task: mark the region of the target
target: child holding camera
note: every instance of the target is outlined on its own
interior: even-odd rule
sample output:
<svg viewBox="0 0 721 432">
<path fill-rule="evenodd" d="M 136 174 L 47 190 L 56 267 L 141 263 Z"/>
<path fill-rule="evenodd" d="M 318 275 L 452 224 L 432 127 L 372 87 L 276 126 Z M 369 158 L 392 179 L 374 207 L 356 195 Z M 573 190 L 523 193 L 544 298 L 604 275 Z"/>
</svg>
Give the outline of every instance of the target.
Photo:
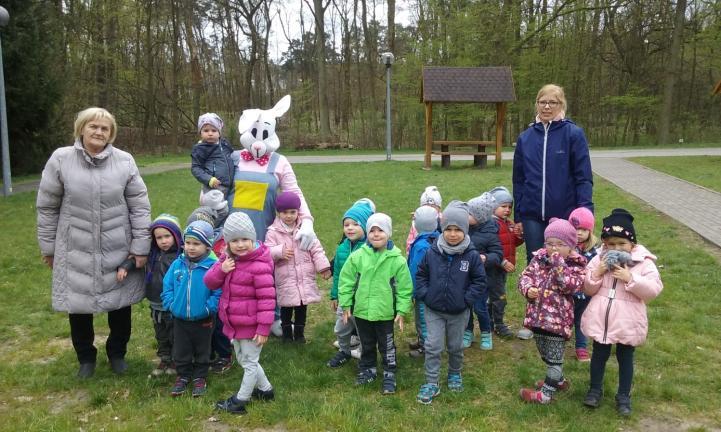
<svg viewBox="0 0 721 432">
<path fill-rule="evenodd" d="M 583 316 L 581 326 L 583 333 L 594 341 L 590 369 L 590 388 L 583 402 L 587 407 L 599 407 L 603 392 L 603 380 L 606 363 L 610 355 L 612 345 L 616 343 L 616 356 L 619 366 L 619 386 L 615 397 L 617 410 L 620 415 L 627 416 L 631 413 L 630 393 L 633 379 L 633 358 L 635 347 L 644 343 L 647 335 L 648 325 L 646 311 L 646 303 L 657 297 L 663 288 L 659 273 L 654 263 L 657 258 L 637 242 L 633 216 L 625 209 L 614 209 L 608 217 L 604 218 L 601 236 L 603 243 L 601 251 L 588 265 L 584 288 L 585 295 L 593 296 Z"/>
</svg>

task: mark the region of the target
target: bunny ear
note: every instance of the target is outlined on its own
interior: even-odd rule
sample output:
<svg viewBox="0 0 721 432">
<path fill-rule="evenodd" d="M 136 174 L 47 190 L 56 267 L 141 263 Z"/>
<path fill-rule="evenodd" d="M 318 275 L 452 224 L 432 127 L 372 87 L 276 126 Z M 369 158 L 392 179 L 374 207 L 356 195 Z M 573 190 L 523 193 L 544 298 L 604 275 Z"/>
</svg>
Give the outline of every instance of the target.
<svg viewBox="0 0 721 432">
<path fill-rule="evenodd" d="M 253 123 L 259 119 L 261 113 L 261 109 L 248 109 L 244 110 L 239 120 L 238 126 L 238 130 L 241 134 L 249 129 Z"/>
<path fill-rule="evenodd" d="M 275 117 L 280 117 L 286 112 L 287 112 L 290 107 L 291 99 L 291 95 L 286 95 L 278 101 L 276 105 L 270 110 Z"/>
</svg>

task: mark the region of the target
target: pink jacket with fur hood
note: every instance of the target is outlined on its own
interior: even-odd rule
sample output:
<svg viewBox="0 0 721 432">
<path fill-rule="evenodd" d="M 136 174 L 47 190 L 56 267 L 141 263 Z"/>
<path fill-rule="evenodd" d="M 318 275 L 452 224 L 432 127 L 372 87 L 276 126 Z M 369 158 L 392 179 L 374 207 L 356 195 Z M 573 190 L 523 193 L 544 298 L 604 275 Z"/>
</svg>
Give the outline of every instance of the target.
<svg viewBox="0 0 721 432">
<path fill-rule="evenodd" d="M 642 345 L 646 339 L 648 328 L 646 309 L 646 303 L 657 297 L 663 288 L 659 273 L 654 263 L 656 257 L 643 246 L 638 244 L 630 251 L 634 265 L 628 267 L 632 276 L 631 281 L 627 284 L 617 279 L 614 298 L 610 295 L 614 281 L 611 272 L 606 272 L 600 280 L 595 280 L 593 275 L 606 251 L 603 247 L 599 254 L 591 260 L 588 266 L 584 289 L 585 294 L 593 296 L 582 317 L 581 328 L 585 335 L 602 344 L 613 344 L 620 343 L 632 346 Z"/>
<path fill-rule="evenodd" d="M 316 274 L 329 269 L 330 265 L 320 242 L 316 239 L 308 251 L 300 250 L 299 242 L 293 239 L 298 231 L 298 224 L 290 232 L 277 217 L 267 231 L 265 242 L 270 249 L 271 256 L 275 264 L 275 279 L 278 304 L 282 307 L 291 307 L 320 302 L 321 298 L 316 281 Z M 284 248 L 293 250 L 294 255 L 289 260 L 282 257 Z"/>
<path fill-rule="evenodd" d="M 221 266 L 224 259 L 233 259 L 225 254 L 221 255 L 219 259 L 207 272 L 204 277 L 204 283 L 211 290 L 223 287 L 218 309 L 219 318 L 223 324 L 223 332 L 230 340 L 252 339 L 256 334 L 267 337 L 274 319 L 275 303 L 275 291 L 273 277 L 273 264 L 269 250 L 264 244 L 259 242 L 259 246 L 248 254 L 235 258 L 235 269 L 227 274 L 222 271 Z"/>
</svg>

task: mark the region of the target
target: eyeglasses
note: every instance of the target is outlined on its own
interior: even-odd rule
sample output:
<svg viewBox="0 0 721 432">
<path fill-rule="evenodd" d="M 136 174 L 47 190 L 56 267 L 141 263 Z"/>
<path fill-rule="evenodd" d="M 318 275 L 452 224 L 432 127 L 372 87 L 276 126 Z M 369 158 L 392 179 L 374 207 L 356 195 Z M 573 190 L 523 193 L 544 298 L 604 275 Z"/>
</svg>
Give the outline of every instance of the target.
<svg viewBox="0 0 721 432">
<path fill-rule="evenodd" d="M 544 243 L 545 247 L 548 249 L 553 249 L 558 250 L 564 248 L 569 248 L 571 247 L 564 243 Z"/>
<path fill-rule="evenodd" d="M 550 108 L 554 108 L 561 104 L 560 103 L 560 102 L 554 100 L 550 100 L 544 101 L 545 100 L 540 100 L 535 103 L 540 107 L 545 107 L 547 104 Z"/>
</svg>

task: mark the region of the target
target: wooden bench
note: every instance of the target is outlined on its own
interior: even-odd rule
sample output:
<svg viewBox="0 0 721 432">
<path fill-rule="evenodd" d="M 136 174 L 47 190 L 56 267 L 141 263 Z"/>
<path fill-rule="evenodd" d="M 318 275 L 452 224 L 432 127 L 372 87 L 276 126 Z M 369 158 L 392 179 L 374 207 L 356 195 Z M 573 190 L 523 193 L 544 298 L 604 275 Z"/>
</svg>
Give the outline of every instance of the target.
<svg viewBox="0 0 721 432">
<path fill-rule="evenodd" d="M 486 145 L 495 148 L 496 143 L 492 141 L 448 141 L 443 140 L 432 142 L 432 154 L 441 156 L 441 165 L 444 169 L 450 167 L 450 155 L 473 155 L 473 165 L 479 168 L 483 168 L 487 167 L 487 156 L 490 154 L 486 152 Z M 490 155 L 496 155 L 493 151 Z M 440 151 L 435 149 L 440 147 Z"/>
</svg>

